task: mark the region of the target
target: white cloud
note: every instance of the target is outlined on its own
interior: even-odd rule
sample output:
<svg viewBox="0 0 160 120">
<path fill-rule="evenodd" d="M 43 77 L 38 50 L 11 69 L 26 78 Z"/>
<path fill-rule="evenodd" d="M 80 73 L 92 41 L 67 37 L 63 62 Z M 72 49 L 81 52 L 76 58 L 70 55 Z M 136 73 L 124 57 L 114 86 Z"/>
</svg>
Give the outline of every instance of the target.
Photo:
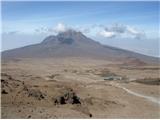
<svg viewBox="0 0 160 120">
<path fill-rule="evenodd" d="M 61 23 L 58 23 L 56 27 L 55 26 L 54 30 L 56 33 L 63 32 L 64 32 L 68 29 L 65 24 Z"/>
<path fill-rule="evenodd" d="M 127 26 L 127 28 L 128 32 L 134 36 L 135 38 L 140 39 L 145 37 L 145 33 L 134 28 L 129 26 Z"/>
<path fill-rule="evenodd" d="M 133 34 L 138 34 L 139 33 L 136 29 L 129 26 L 127 26 L 128 33 L 129 32 Z"/>
<path fill-rule="evenodd" d="M 90 35 L 96 35 L 101 36 L 107 38 L 133 38 L 140 39 L 145 37 L 145 33 L 131 26 L 123 24 L 118 24 L 118 23 L 110 25 L 111 26 L 99 25 L 83 26 L 84 27 L 80 26 L 74 26 L 72 27 L 67 25 L 63 23 L 58 23 L 58 24 L 51 28 L 43 27 L 36 29 L 35 32 L 38 33 L 42 34 L 42 33 L 47 35 L 52 34 L 57 34 L 61 32 L 64 32 L 70 29 L 77 31 L 79 31 L 85 34 Z"/>
<path fill-rule="evenodd" d="M 103 30 L 104 31 L 100 31 L 99 34 L 99 35 L 109 38 L 111 38 L 115 36 L 115 33 L 113 32 L 111 32 Z"/>
<path fill-rule="evenodd" d="M 113 31 L 117 33 L 124 33 L 126 30 L 126 26 L 122 24 L 116 24 L 118 23 L 114 24 L 112 24 L 114 25 L 109 28 L 104 28 L 109 31 Z"/>
<path fill-rule="evenodd" d="M 66 27 L 68 26 L 62 23 L 58 23 L 56 26 L 51 28 L 52 27 L 41 27 L 37 29 L 35 29 L 35 32 L 38 33 L 53 34 L 57 34 L 58 33 L 67 31 L 69 28 L 70 27 Z"/>
<path fill-rule="evenodd" d="M 140 39 L 143 37 L 145 37 L 145 33 L 130 26 L 122 24 L 118 24 L 116 23 L 109 27 L 105 27 L 103 24 L 103 28 L 101 24 L 101 26 L 102 30 L 98 33 L 101 33 L 98 35 L 100 35 L 107 38 L 120 37 L 128 37 Z"/>
</svg>

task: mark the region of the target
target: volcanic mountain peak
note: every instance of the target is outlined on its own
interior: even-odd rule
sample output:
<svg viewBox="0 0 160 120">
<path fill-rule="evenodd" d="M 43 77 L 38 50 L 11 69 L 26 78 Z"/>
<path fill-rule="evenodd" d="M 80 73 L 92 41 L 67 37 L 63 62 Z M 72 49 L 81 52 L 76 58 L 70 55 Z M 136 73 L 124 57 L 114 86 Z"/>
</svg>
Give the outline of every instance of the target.
<svg viewBox="0 0 160 120">
<path fill-rule="evenodd" d="M 86 37 L 80 32 L 78 32 L 74 30 L 70 29 L 64 32 L 61 32 L 56 36 L 61 37 Z"/>
<path fill-rule="evenodd" d="M 115 60 L 120 61 L 128 60 L 128 57 L 135 58 L 139 59 L 142 61 L 152 63 L 157 63 L 158 59 L 156 58 L 147 56 L 133 52 L 117 48 L 104 45 L 101 44 L 87 37 L 80 32 L 79 32 L 72 30 L 67 30 L 67 31 L 59 33 L 57 36 L 53 35 L 49 36 L 45 39 L 40 44 L 36 44 L 27 46 L 24 47 L 11 50 L 9 50 L 2 52 L 2 57 L 3 59 L 22 58 L 40 58 L 69 57 L 81 57 L 85 58 L 85 57 L 94 59 L 98 59 Z"/>
<path fill-rule="evenodd" d="M 64 32 L 61 32 L 55 36 L 53 35 L 51 35 L 44 39 L 44 41 L 42 41 L 42 45 L 43 43 L 48 44 L 52 44 L 50 43 L 55 44 L 69 44 L 69 45 L 74 43 L 79 44 L 79 43 L 83 43 L 92 42 L 90 41 L 95 42 L 91 40 L 84 35 L 80 32 L 75 31 L 75 30 L 70 29 Z"/>
</svg>

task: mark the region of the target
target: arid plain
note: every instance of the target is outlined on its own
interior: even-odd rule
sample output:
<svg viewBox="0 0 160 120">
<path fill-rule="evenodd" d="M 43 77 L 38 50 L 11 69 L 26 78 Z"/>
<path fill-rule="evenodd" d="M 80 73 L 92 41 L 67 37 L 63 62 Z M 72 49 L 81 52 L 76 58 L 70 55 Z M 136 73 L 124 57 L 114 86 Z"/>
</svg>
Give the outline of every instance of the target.
<svg viewBox="0 0 160 120">
<path fill-rule="evenodd" d="M 65 58 L 51 58 L 45 59 L 31 58 L 33 59 L 28 58 L 16 59 L 5 61 L 2 60 L 2 70 L 1 87 L 2 91 L 1 95 L 1 103 L 2 118 L 160 118 L 160 100 L 159 102 L 160 91 L 159 84 L 160 86 L 159 69 L 158 65 L 144 64 L 138 61 L 134 60 L 132 64 L 128 64 L 124 61 L 118 62 L 108 61 L 100 59 L 83 58 L 73 57 Z M 112 76 L 117 76 L 120 78 L 116 80 L 107 79 Z"/>
</svg>

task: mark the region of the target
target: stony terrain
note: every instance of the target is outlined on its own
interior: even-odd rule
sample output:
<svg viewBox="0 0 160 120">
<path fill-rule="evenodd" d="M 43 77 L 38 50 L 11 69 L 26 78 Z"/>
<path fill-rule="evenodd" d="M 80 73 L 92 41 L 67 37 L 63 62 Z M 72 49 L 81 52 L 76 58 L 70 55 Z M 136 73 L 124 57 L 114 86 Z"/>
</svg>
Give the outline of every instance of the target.
<svg viewBox="0 0 160 120">
<path fill-rule="evenodd" d="M 155 65 L 142 64 L 134 60 L 134 64 L 129 63 L 124 61 L 124 63 L 95 59 L 73 57 L 60 59 L 60 58 L 46 58 L 41 59 L 35 58 L 15 59 L 6 61 L 2 61 L 1 84 L 1 103 L 2 118 L 160 118 L 160 113 L 159 115 L 160 107 L 159 99 L 160 93 L 159 86 L 160 82 L 159 73 L 160 68 Z M 105 77 L 114 75 L 119 76 L 123 79 L 119 80 L 104 80 Z"/>
</svg>

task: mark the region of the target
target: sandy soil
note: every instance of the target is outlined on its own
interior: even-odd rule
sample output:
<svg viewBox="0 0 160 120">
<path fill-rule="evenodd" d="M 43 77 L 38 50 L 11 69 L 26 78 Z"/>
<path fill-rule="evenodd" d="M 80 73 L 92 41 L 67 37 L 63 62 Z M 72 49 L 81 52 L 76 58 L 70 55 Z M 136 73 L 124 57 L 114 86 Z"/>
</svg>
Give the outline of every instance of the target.
<svg viewBox="0 0 160 120">
<path fill-rule="evenodd" d="M 60 59 L 56 59 L 19 59 L 12 61 L 8 61 L 2 62 L 2 80 L 1 78 L 2 90 L 1 97 L 2 105 L 1 103 L 2 118 L 160 118 L 160 105 L 145 98 L 134 95 L 129 93 L 123 89 L 116 86 L 117 84 L 138 94 L 159 99 L 160 95 L 159 85 L 149 85 L 138 83 L 131 80 L 145 78 L 158 78 L 159 74 L 157 66 L 147 66 L 146 64 L 147 69 L 142 70 L 143 66 L 139 69 L 139 67 L 131 69 L 130 65 L 128 70 L 125 66 L 125 69 L 118 63 L 102 60 L 96 60 L 77 58 L 72 58 Z M 56 104 L 55 100 L 67 93 L 70 95 L 70 90 L 73 91 L 75 96 L 79 99 L 80 103 L 71 102 L 63 104 L 60 103 Z M 125 77 L 125 79 L 115 81 L 103 80 L 102 71 L 104 75 L 107 70 L 115 74 L 120 76 Z"/>
</svg>

